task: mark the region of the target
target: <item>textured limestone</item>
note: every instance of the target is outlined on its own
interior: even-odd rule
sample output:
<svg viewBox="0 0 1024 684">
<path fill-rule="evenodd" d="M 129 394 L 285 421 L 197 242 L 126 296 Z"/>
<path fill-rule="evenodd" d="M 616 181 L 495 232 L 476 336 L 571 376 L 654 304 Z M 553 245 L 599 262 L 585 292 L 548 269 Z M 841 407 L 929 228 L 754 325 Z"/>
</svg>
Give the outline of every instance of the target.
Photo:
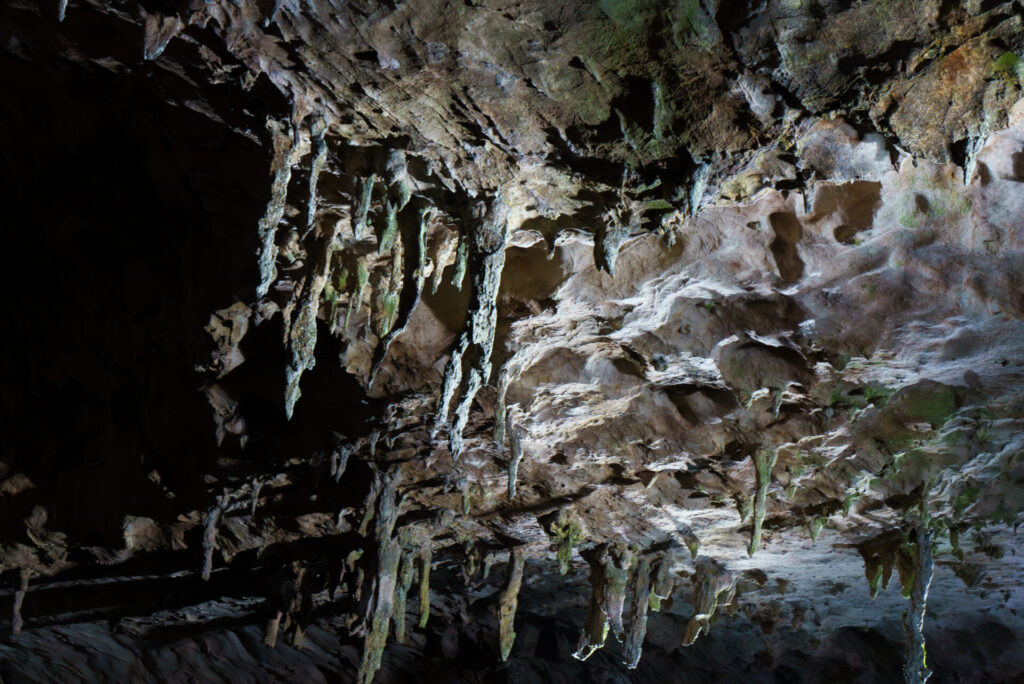
<svg viewBox="0 0 1024 684">
<path fill-rule="evenodd" d="M 117 494 L 115 539 L 74 524 L 73 496 L 40 476 L 26 455 L 0 461 L 0 496 L 13 512 L 1 525 L 0 568 L 19 580 L 9 593 L 12 632 L 54 640 L 56 601 L 32 604 L 62 583 L 152 562 L 154 574 L 195 573 L 211 588 L 185 591 L 198 605 L 227 578 L 260 577 L 269 588 L 240 579 L 235 618 L 265 623 L 264 641 L 351 639 L 329 669 L 364 681 L 429 651 L 452 661 L 470 647 L 562 672 L 542 641 L 575 653 L 573 676 L 620 661 L 656 682 L 667 657 L 697 659 L 734 640 L 777 666 L 792 652 L 818 658 L 854 624 L 907 644 L 906 678 L 918 682 L 941 667 L 923 659 L 926 634 L 954 644 L 955 612 L 984 617 L 992 654 L 987 672 L 943 652 L 950 673 L 1007 680 L 1024 670 L 1009 644 L 1022 635 L 1019 526 L 1022 498 L 1024 219 L 1024 6 L 1019 2 L 619 3 L 270 3 L 214 1 L 158 12 L 92 0 L 66 8 L 5 7 L 4 49 L 19 58 L 116 71 L 136 88 L 158 73 L 160 94 L 231 139 L 260 148 L 271 182 L 246 186 L 251 217 L 243 255 L 250 271 L 203 312 L 213 356 L 187 352 L 214 418 L 200 426 L 214 456 L 205 460 L 163 451 L 155 438 L 103 474 L 138 468 L 147 497 Z M 136 656 L 97 626 L 85 607 L 69 619 L 116 650 L 105 676 Z M 419 564 L 419 627 L 406 633 L 405 604 Z M 504 592 L 486 571 L 503 548 L 513 548 Z M 569 637 L 536 636 L 537 625 L 573 622 Z M 42 366 L 39 377 L 78 373 L 73 360 Z M 894 568 L 909 602 L 904 607 L 887 587 Z M 525 550 L 546 572 L 523 576 Z M 86 385 L 106 382 L 103 372 L 79 373 Z M 188 618 L 161 613 L 156 622 L 189 625 Z M 201 620 L 229 609 L 203 603 Z M 274 672 L 293 662 L 276 648 Z M 33 33 L 47 19 L 57 39 Z"/>
</svg>

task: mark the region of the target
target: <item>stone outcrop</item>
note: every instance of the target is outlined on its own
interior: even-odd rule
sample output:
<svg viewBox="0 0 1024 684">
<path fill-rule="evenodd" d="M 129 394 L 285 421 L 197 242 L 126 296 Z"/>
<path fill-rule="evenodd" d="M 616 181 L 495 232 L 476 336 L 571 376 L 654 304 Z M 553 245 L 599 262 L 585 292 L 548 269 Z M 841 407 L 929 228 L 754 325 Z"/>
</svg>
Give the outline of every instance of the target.
<svg viewBox="0 0 1024 684">
<path fill-rule="evenodd" d="M 0 170 L 14 200 L 8 258 L 32 268 L 8 288 L 13 310 L 3 405 L 10 421 L 0 474 L 0 677 L 5 681 L 212 679 L 238 677 L 402 681 L 459 669 L 468 681 L 604 679 L 731 681 L 773 672 L 790 681 L 1012 681 L 1024 673 L 1020 526 L 1024 500 L 1024 3 L 1013 1 L 944 3 L 937 0 L 594 2 L 145 2 L 63 1 L 0 6 L 4 120 Z"/>
</svg>

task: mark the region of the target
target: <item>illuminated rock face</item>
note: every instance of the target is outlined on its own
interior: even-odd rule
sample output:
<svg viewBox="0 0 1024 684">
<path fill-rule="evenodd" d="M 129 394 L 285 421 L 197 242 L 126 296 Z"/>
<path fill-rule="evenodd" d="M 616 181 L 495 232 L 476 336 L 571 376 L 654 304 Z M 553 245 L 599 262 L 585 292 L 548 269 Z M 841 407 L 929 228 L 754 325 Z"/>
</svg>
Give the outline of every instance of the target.
<svg viewBox="0 0 1024 684">
<path fill-rule="evenodd" d="M 1024 507 L 1024 12 L 1021 2 L 794 2 L 276 3 L 216 1 L 131 8 L 101 1 L 0 7 L 2 105 L 1 171 L 12 196 L 7 258 L 33 273 L 8 288 L 13 349 L 4 359 L 5 448 L 0 457 L 0 677 L 5 681 L 323 680 L 388 681 L 1008 681 L 1024 675 L 1024 546 L 1016 532 Z"/>
</svg>

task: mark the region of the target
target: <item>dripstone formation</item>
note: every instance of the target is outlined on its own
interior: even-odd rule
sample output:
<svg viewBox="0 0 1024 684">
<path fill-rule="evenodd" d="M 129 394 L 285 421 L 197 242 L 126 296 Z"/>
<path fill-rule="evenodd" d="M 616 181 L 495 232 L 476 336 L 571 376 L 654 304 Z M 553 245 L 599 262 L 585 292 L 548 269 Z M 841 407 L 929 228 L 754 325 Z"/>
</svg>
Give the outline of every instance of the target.
<svg viewBox="0 0 1024 684">
<path fill-rule="evenodd" d="M 1024 675 L 1024 222 L 1024 2 L 911 0 L 405 0 L 4 1 L 0 8 L 0 168 L 7 193 L 8 325 L 0 464 L 0 681 L 645 682 L 1018 682 Z"/>
</svg>

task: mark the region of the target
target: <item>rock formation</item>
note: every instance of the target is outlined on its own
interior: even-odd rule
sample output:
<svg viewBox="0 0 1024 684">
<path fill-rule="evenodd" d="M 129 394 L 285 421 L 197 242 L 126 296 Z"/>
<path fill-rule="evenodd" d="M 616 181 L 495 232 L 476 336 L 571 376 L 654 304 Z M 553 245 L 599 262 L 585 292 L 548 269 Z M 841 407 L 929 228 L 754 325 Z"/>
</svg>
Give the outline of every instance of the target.
<svg viewBox="0 0 1024 684">
<path fill-rule="evenodd" d="M 3 682 L 220 680 L 389 681 L 1016 681 L 1024 675 L 1024 544 L 1019 535 L 1024 497 L 1024 1 L 851 0 L 275 1 L 142 2 L 9 0 L 0 6 L 0 74 L 4 87 L 0 163 L 8 204 L 10 280 L 0 492 L 0 673 Z"/>
</svg>

